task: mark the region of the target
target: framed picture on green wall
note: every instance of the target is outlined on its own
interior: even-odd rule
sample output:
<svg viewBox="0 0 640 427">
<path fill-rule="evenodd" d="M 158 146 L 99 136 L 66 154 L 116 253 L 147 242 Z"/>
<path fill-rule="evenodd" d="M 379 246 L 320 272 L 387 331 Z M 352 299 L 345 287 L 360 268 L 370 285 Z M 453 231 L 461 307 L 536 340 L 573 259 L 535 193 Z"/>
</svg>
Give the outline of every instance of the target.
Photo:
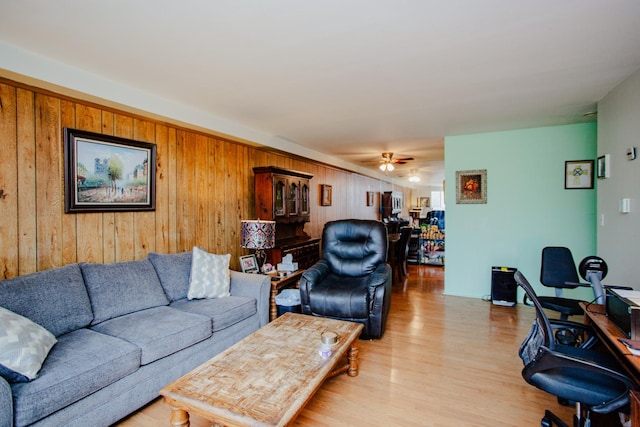
<svg viewBox="0 0 640 427">
<path fill-rule="evenodd" d="M 594 160 L 580 160 L 578 161 L 565 161 L 565 189 L 594 189 Z"/>
<path fill-rule="evenodd" d="M 487 204 L 487 172 L 485 168 L 481 170 L 456 171 L 456 204 Z"/>
</svg>

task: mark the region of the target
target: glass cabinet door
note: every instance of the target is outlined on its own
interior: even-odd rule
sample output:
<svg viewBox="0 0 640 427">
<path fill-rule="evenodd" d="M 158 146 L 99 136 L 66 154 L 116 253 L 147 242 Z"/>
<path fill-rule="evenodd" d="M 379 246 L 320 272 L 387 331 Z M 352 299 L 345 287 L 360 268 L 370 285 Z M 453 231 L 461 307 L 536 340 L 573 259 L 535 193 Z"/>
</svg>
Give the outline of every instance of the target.
<svg viewBox="0 0 640 427">
<path fill-rule="evenodd" d="M 289 181 L 288 200 L 288 212 L 289 216 L 294 216 L 298 215 L 299 209 L 298 210 L 299 204 L 299 181 Z"/>
<path fill-rule="evenodd" d="M 300 182 L 300 211 L 301 215 L 308 215 L 310 212 L 310 205 L 309 198 L 310 190 L 308 181 L 304 180 Z"/>
<path fill-rule="evenodd" d="M 287 183 L 286 178 L 278 176 L 274 176 L 274 216 L 286 216 L 286 205 L 285 198 L 286 200 Z"/>
</svg>

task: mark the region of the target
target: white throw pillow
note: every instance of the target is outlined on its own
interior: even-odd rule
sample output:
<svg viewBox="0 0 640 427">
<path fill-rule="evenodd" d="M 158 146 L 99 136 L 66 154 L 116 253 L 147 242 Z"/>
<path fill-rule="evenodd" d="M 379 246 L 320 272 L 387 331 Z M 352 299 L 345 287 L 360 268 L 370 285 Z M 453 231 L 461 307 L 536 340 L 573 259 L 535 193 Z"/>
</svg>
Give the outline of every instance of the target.
<svg viewBox="0 0 640 427">
<path fill-rule="evenodd" d="M 230 274 L 229 270 L 230 254 L 220 255 L 211 254 L 197 247 L 193 247 L 189 287 L 187 296 L 189 300 L 193 299 L 226 297 L 230 295 Z"/>
<path fill-rule="evenodd" d="M 57 341 L 54 335 L 41 326 L 26 318 L 8 310 L 0 307 L 0 374 L 11 382 L 26 382 L 36 378 L 49 352 Z"/>
</svg>

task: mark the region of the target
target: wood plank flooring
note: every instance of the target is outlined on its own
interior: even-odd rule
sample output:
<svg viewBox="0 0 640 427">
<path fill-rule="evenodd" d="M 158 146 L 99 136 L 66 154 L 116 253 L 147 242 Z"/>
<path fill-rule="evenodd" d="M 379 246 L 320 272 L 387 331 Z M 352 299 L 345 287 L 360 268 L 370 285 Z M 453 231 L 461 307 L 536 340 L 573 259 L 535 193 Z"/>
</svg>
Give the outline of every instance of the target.
<svg viewBox="0 0 640 427">
<path fill-rule="evenodd" d="M 521 376 L 522 363 L 517 354 L 519 346 L 527 334 L 535 314 L 533 309 L 519 304 L 515 307 L 501 307 L 482 300 L 443 295 L 443 267 L 410 266 L 409 277 L 404 283 L 394 285 L 391 309 L 385 334 L 381 340 L 360 341 L 360 374 L 354 378 L 343 375 L 327 380 L 294 422 L 296 426 L 538 426 L 546 408 L 550 409 L 567 421 L 571 420 L 573 408 L 559 405 L 555 398 L 525 383 Z M 170 411 L 167 405 L 158 399 L 116 425 L 120 427 L 143 427 L 168 426 Z M 209 427 L 211 423 L 197 416 L 191 416 L 192 427 Z"/>
</svg>

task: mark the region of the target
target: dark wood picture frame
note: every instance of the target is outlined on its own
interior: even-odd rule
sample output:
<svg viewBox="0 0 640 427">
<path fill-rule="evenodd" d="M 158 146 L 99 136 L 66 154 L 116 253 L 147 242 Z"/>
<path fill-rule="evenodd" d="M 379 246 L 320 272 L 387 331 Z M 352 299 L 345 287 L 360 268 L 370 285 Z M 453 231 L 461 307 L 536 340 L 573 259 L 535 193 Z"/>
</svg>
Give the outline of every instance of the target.
<svg viewBox="0 0 640 427">
<path fill-rule="evenodd" d="M 64 155 L 65 209 L 65 213 L 139 211 L 155 211 L 156 155 L 156 144 L 142 142 L 108 135 L 68 128 L 64 128 Z"/>
<path fill-rule="evenodd" d="M 321 198 L 321 206 L 331 206 L 332 204 L 332 186 L 330 185 L 322 184 L 321 187 L 321 194 L 320 192 Z"/>
<path fill-rule="evenodd" d="M 575 161 L 565 161 L 565 166 L 564 173 L 565 177 L 564 182 L 564 189 L 594 189 L 594 160 L 577 160 Z"/>
<path fill-rule="evenodd" d="M 367 191 L 366 194 L 366 206 L 373 206 L 374 204 L 374 192 L 372 191 Z"/>
</svg>

